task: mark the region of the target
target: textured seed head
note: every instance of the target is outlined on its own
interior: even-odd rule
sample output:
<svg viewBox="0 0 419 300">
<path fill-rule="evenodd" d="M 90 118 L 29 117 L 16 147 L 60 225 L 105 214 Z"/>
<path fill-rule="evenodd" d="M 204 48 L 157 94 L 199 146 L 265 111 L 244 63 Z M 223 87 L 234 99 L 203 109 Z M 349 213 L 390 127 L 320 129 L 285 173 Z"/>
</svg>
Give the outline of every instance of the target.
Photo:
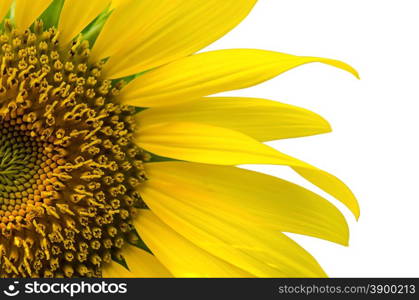
<svg viewBox="0 0 419 300">
<path fill-rule="evenodd" d="M 4 33 L 0 35 L 0 259 L 0 277 L 88 277 L 101 275 L 101 269 L 132 235 L 131 217 L 136 207 L 143 205 L 135 188 L 145 177 L 142 164 L 145 154 L 133 144 L 132 139 L 135 128 L 133 108 L 117 104 L 116 97 L 121 86 L 101 77 L 101 63 L 89 63 L 89 46 L 87 42 L 76 41 L 65 47 L 60 47 L 58 34 L 54 28 L 44 30 L 41 22 L 35 22 L 33 31 L 18 32 L 6 19 Z"/>
</svg>

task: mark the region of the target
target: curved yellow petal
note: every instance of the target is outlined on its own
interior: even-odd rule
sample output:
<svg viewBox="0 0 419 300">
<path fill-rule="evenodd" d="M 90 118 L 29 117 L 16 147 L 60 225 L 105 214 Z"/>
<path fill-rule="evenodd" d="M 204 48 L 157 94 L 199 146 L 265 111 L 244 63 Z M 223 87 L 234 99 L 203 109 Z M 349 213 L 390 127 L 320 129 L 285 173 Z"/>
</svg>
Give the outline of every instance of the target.
<svg viewBox="0 0 419 300">
<path fill-rule="evenodd" d="M 72 40 L 75 37 L 96 17 L 107 7 L 109 6 L 110 0 L 73 0 L 69 1 L 65 1 L 62 9 L 59 22 L 58 29 L 60 33 L 60 41 L 64 46 Z"/>
<path fill-rule="evenodd" d="M 225 91 L 249 87 L 261 83 L 295 67 L 308 63 L 319 62 L 331 65 L 345 70 L 357 76 L 357 72 L 350 66 L 340 61 L 322 58 L 297 56 L 270 51 L 250 49 L 232 49 L 207 52 L 187 57 L 143 74 L 130 82 L 121 92 L 120 99 L 124 104 L 146 107 L 152 107 L 170 105 L 189 101 L 201 97 Z"/>
<path fill-rule="evenodd" d="M 13 0 L 4 0 L 0 1 L 0 22 L 3 19 L 10 8 L 11 4 L 12 4 Z"/>
<path fill-rule="evenodd" d="M 161 278 L 166 277 L 174 277 L 161 263 L 156 257 L 137 247 L 131 245 L 127 245 L 123 248 L 122 255 L 126 262 L 131 273 L 135 275 L 135 277 L 148 277 L 146 278 L 155 277 Z"/>
<path fill-rule="evenodd" d="M 130 1 L 116 8 L 106 23 L 93 48 L 93 54 L 97 59 L 111 56 L 104 68 L 104 73 L 111 78 L 118 78 L 148 70 L 189 55 L 205 47 L 224 35 L 238 24 L 250 11 L 257 0 L 215 0 L 195 1 L 173 0 L 144 0 L 140 1 Z"/>
<path fill-rule="evenodd" d="M 29 0 L 16 0 L 16 4 L 14 21 L 16 26 L 21 29 L 25 29 L 29 27 L 41 14 L 50 4 L 53 0 L 35 0 L 37 1 Z"/>
<path fill-rule="evenodd" d="M 336 177 L 326 172 L 278 151 L 251 138 L 237 131 L 205 124 L 184 122 L 174 122 L 151 125 L 146 127 L 140 127 L 135 138 L 137 145 L 150 152 L 158 155 L 176 159 L 202 163 L 225 165 L 252 164 L 273 164 L 286 165 L 291 167 L 305 178 L 342 202 L 358 217 L 359 213 L 359 207 L 356 199 L 348 187 Z"/>
<path fill-rule="evenodd" d="M 196 246 L 174 231 L 160 220 L 149 210 L 141 210 L 140 214 L 134 222 L 138 232 L 147 245 L 164 265 L 177 277 L 253 277 L 252 275 L 224 261 L 217 258 Z"/>
<path fill-rule="evenodd" d="M 328 132 L 331 130 L 329 123 L 319 115 L 303 108 L 264 99 L 248 98 L 222 97 L 212 97 L 210 98 L 201 98 L 191 102 L 172 106 L 151 108 L 142 111 L 136 115 L 139 122 L 140 126 L 146 126 L 157 123 L 186 121 L 189 122 L 197 122 L 232 129 L 246 134 L 258 140 L 263 141 L 313 135 Z"/>
<path fill-rule="evenodd" d="M 147 163 L 147 174 L 149 178 L 147 186 L 165 193 L 173 192 L 184 201 L 195 202 L 204 209 L 210 212 L 215 211 L 229 215 L 229 219 L 238 219 L 243 222 L 248 222 L 250 226 L 256 226 L 317 237 L 345 245 L 348 245 L 349 232 L 347 224 L 342 214 L 328 201 L 312 192 L 292 183 L 267 175 L 230 166 L 219 166 L 182 162 Z"/>
<path fill-rule="evenodd" d="M 109 263 L 104 265 L 102 271 L 102 277 L 105 278 L 136 278 L 135 274 L 131 272 L 124 267 L 118 263 L 114 261 L 112 261 Z"/>
<path fill-rule="evenodd" d="M 258 163 L 263 164 L 286 164 L 295 160 L 290 157 L 239 132 L 225 128 L 205 124 L 188 122 L 170 122 L 149 125 L 140 127 L 136 133 L 135 140 L 138 146 L 146 150 L 155 154 L 181 160 L 204 163 L 225 165 L 246 164 Z"/>
<path fill-rule="evenodd" d="M 325 276 L 324 272 L 312 256 L 290 239 L 280 232 L 267 229 L 261 229 L 257 226 L 251 225 L 247 222 L 239 222 L 238 219 L 233 219 L 219 211 L 207 211 L 200 206 L 198 201 L 186 201 L 172 192 L 168 193 L 160 189 L 156 189 L 146 183 L 140 189 L 141 195 L 147 205 L 151 210 L 161 220 L 176 232 L 203 250 L 257 277 L 318 277 Z M 153 230 L 148 235 L 141 231 L 144 225 L 138 227 L 147 244 L 149 238 L 153 238 Z M 171 243 L 167 242 L 162 247 L 166 247 L 166 251 L 170 251 Z M 176 255 L 175 250 L 167 255 Z M 192 264 L 198 263 L 193 260 Z M 157 239 L 156 234 L 153 239 Z"/>
</svg>

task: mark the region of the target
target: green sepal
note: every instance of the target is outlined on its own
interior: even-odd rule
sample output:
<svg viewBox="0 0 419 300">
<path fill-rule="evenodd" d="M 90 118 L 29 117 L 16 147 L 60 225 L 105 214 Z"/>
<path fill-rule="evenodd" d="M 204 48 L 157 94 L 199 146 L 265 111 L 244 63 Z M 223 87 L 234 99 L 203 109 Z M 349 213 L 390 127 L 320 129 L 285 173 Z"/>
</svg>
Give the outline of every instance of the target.
<svg viewBox="0 0 419 300">
<path fill-rule="evenodd" d="M 89 41 L 89 44 L 91 48 L 94 44 L 106 21 L 112 12 L 113 11 L 110 11 L 108 6 L 101 14 L 100 14 L 88 25 L 81 32 L 83 39 Z"/>
<path fill-rule="evenodd" d="M 136 236 L 136 240 L 135 242 L 131 241 L 128 241 L 129 244 L 139 248 L 151 254 L 153 254 L 149 248 L 147 246 L 135 229 L 134 229 L 130 232 Z"/>
<path fill-rule="evenodd" d="M 125 83 L 123 84 L 127 84 L 134 79 L 141 76 L 142 75 L 150 71 L 151 70 L 147 70 L 142 72 L 134 74 L 119 78 L 113 79 L 112 80 L 112 84 L 114 85 L 122 81 Z"/>
<path fill-rule="evenodd" d="M 135 110 L 135 114 L 145 110 L 149 108 L 145 107 L 138 107 L 134 106 Z"/>
<path fill-rule="evenodd" d="M 146 152 L 150 157 L 150 159 L 146 161 L 147 163 L 152 162 L 158 162 L 175 161 L 181 161 L 183 160 L 179 160 L 166 157 L 157 155 L 155 154 L 149 153 L 151 152 Z"/>
<path fill-rule="evenodd" d="M 1 19 L 0 26 L 0 31 L 3 32 L 4 32 L 4 21 L 7 19 L 9 19 L 13 21 L 14 17 L 15 6 L 15 2 L 12 2 L 11 6 L 6 14 L 2 20 Z"/>
<path fill-rule="evenodd" d="M 41 15 L 41 16 L 38 18 L 42 20 L 44 24 L 44 28 L 48 29 L 52 27 L 58 28 L 56 27 L 58 27 L 61 11 L 64 4 L 64 0 L 53 0 L 53 1 L 48 7 Z"/>
<path fill-rule="evenodd" d="M 113 255 L 112 260 L 119 264 L 128 270 L 129 270 L 129 268 L 124 257 L 123 258 L 122 254 L 120 258 L 118 258 L 114 256 Z"/>
</svg>

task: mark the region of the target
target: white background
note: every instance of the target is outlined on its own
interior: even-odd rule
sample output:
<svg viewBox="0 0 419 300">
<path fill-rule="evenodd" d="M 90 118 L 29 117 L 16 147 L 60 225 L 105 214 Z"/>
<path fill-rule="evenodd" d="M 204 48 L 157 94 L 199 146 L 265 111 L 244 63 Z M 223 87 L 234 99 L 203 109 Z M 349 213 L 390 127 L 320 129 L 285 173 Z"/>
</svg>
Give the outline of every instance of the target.
<svg viewBox="0 0 419 300">
<path fill-rule="evenodd" d="M 299 55 L 320 56 L 342 60 L 350 64 L 360 72 L 361 80 L 357 80 L 348 73 L 325 65 L 313 64 L 299 67 L 257 87 L 228 93 L 228 95 L 262 97 L 301 106 L 313 110 L 329 120 L 333 128 L 332 133 L 310 137 L 277 141 L 269 143 L 284 152 L 305 160 L 338 176 L 348 184 L 359 199 L 362 215 L 357 223 L 342 205 L 337 205 L 347 217 L 351 230 L 350 247 L 345 247 L 321 240 L 289 234 L 314 255 L 331 277 L 386 277 L 419 276 L 419 199 L 418 195 L 419 177 L 418 171 L 419 161 L 419 50 L 419 0 L 261 0 L 246 20 L 229 34 L 206 49 L 241 48 L 259 48 Z M 280 166 L 251 166 L 251 168 L 288 179 L 319 191 Z"/>
</svg>

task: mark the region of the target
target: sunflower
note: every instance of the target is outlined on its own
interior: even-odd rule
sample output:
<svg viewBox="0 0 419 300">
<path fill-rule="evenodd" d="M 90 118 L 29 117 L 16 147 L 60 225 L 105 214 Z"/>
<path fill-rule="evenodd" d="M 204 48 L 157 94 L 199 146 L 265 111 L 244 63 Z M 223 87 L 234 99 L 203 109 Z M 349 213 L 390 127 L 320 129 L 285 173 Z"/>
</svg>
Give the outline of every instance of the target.
<svg viewBox="0 0 419 300">
<path fill-rule="evenodd" d="M 236 167 L 241 164 L 274 164 L 288 166 L 303 177 L 343 203 L 358 217 L 359 211 L 357 201 L 347 186 L 331 174 L 267 146 L 263 141 L 312 135 L 330 131 L 329 124 L 317 114 L 301 108 L 265 99 L 208 96 L 217 93 L 256 85 L 302 64 L 320 62 L 357 74 L 353 68 L 341 61 L 251 49 L 220 50 L 193 54 L 232 30 L 250 11 L 257 0 L 137 0 L 115 1 L 93 0 L 1 0 L 0 5 L 1 30 L 0 75 L 0 273 L 2 277 L 320 277 L 326 274 L 313 257 L 282 232 L 298 233 L 347 245 L 349 233 L 345 218 L 329 201 L 302 187 L 277 178 Z"/>
</svg>

